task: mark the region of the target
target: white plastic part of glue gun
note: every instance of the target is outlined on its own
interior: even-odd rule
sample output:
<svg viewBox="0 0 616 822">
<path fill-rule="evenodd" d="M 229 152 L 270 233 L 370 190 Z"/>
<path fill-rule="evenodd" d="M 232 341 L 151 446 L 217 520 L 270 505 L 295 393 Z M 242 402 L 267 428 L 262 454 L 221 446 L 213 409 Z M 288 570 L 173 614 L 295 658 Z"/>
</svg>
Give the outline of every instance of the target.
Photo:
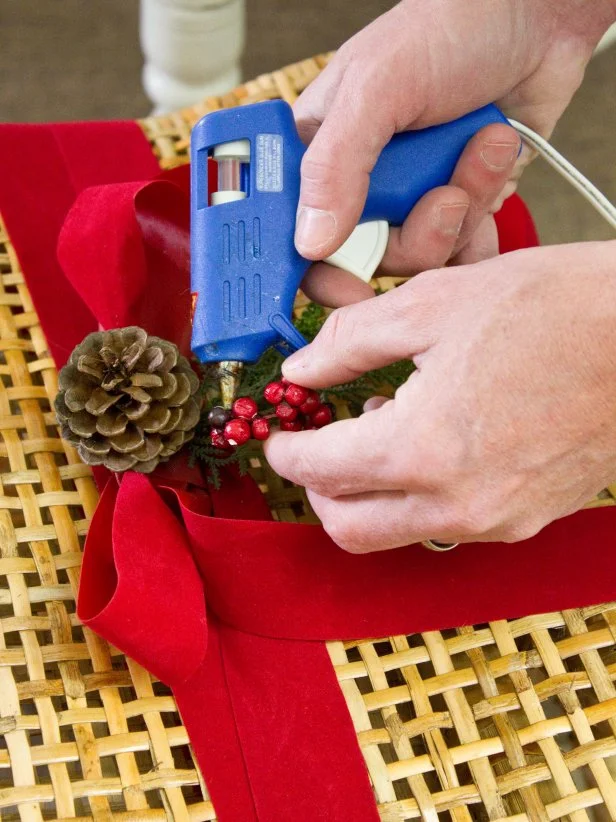
<svg viewBox="0 0 616 822">
<path fill-rule="evenodd" d="M 236 140 L 221 144 L 214 147 L 213 157 L 218 164 L 218 190 L 212 193 L 211 198 L 212 205 L 218 205 L 245 199 L 247 193 L 241 189 L 241 164 L 250 162 L 251 153 L 249 140 Z"/>
<path fill-rule="evenodd" d="M 385 221 L 371 221 L 358 225 L 340 248 L 325 260 L 329 264 L 349 272 L 365 282 L 370 282 L 384 255 L 389 237 L 389 224 Z"/>
</svg>

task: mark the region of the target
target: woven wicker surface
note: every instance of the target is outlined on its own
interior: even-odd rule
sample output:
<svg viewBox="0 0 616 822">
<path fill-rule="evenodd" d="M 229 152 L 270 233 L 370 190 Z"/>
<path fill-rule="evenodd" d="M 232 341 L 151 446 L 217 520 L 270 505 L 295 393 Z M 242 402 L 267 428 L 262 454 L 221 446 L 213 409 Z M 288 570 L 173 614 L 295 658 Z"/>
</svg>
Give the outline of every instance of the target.
<svg viewBox="0 0 616 822">
<path fill-rule="evenodd" d="M 171 692 L 136 665 L 79 624 L 74 613 L 83 538 L 98 498 L 89 470 L 59 437 L 51 407 L 58 378 L 8 236 L 0 223 L 0 717 L 0 807 L 3 820 L 78 819 L 101 820 L 215 820 L 215 813 L 193 759 Z M 539 615 L 493 625 L 351 643 L 329 643 L 329 651 L 364 753 L 382 820 L 392 822 L 418 818 L 468 820 L 616 819 L 616 605 L 601 605 L 581 611 Z M 322 56 L 257 79 L 228 95 L 172 116 L 142 122 L 163 168 L 186 162 L 190 125 L 207 110 L 281 96 L 291 102 L 328 60 Z M 257 458 L 253 469 L 278 519 L 305 522 L 313 519 L 302 491 L 279 479 Z M 614 504 L 614 492 L 607 492 L 597 504 Z"/>
</svg>

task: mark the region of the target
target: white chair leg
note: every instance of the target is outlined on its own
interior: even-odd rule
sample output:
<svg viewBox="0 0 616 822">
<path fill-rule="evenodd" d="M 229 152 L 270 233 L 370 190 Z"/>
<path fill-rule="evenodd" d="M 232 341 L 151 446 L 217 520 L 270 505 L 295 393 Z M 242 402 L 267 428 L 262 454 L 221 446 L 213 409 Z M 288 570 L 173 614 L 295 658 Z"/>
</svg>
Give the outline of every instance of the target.
<svg viewBox="0 0 616 822">
<path fill-rule="evenodd" d="M 143 83 L 146 93 L 154 105 L 154 114 L 161 114 L 193 104 L 210 95 L 220 94 L 238 85 L 241 81 L 240 60 L 244 43 L 245 21 L 245 0 L 141 0 L 140 39 L 145 61 L 143 72 Z"/>
<path fill-rule="evenodd" d="M 608 30 L 602 39 L 599 43 L 595 51 L 595 55 L 600 53 L 609 47 L 616 44 L 616 24 L 614 24 Z"/>
</svg>

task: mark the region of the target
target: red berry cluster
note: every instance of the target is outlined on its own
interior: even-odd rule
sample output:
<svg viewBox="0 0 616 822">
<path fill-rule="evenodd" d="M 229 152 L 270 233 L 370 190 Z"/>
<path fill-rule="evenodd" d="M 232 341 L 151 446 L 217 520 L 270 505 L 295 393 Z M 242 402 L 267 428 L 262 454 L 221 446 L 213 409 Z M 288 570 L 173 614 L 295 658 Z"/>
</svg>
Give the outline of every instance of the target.
<svg viewBox="0 0 616 822">
<path fill-rule="evenodd" d="M 277 420 L 284 431 L 296 431 L 321 428 L 334 420 L 334 407 L 329 403 L 322 402 L 317 392 L 282 380 L 269 383 L 264 390 L 264 399 L 274 407 L 274 413 L 266 416 L 259 415 L 257 403 L 251 397 L 243 397 L 236 399 L 230 410 L 219 406 L 213 407 L 208 414 L 208 423 L 210 427 L 210 442 L 216 449 L 227 450 L 242 445 L 252 439 L 263 441 L 270 436 L 270 421 Z"/>
<path fill-rule="evenodd" d="M 280 381 L 269 383 L 264 390 L 264 397 L 267 402 L 274 407 L 275 416 L 280 420 L 280 429 L 287 431 L 297 431 L 321 428 L 333 421 L 334 417 L 334 408 L 331 404 L 322 402 L 317 392 L 300 386 L 281 379 Z"/>
<path fill-rule="evenodd" d="M 226 409 L 220 406 L 213 407 L 208 414 L 208 422 L 210 426 L 210 439 L 213 446 L 223 450 L 228 450 L 234 447 L 242 445 L 252 438 L 259 440 L 266 440 L 270 432 L 269 420 L 258 415 L 257 403 L 251 397 L 241 397 L 234 402 L 231 409 Z"/>
</svg>

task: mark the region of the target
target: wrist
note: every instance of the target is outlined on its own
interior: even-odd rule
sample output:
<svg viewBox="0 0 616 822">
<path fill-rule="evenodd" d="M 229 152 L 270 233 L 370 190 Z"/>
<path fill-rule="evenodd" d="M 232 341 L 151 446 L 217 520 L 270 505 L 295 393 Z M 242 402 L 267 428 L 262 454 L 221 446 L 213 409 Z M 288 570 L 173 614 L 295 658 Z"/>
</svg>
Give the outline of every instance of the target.
<svg viewBox="0 0 616 822">
<path fill-rule="evenodd" d="M 616 0 L 597 0 L 591 4 L 584 0 L 547 0 L 546 4 L 557 21 L 557 29 L 563 33 L 576 35 L 586 40 L 593 50 L 610 26 L 616 22 Z"/>
</svg>

